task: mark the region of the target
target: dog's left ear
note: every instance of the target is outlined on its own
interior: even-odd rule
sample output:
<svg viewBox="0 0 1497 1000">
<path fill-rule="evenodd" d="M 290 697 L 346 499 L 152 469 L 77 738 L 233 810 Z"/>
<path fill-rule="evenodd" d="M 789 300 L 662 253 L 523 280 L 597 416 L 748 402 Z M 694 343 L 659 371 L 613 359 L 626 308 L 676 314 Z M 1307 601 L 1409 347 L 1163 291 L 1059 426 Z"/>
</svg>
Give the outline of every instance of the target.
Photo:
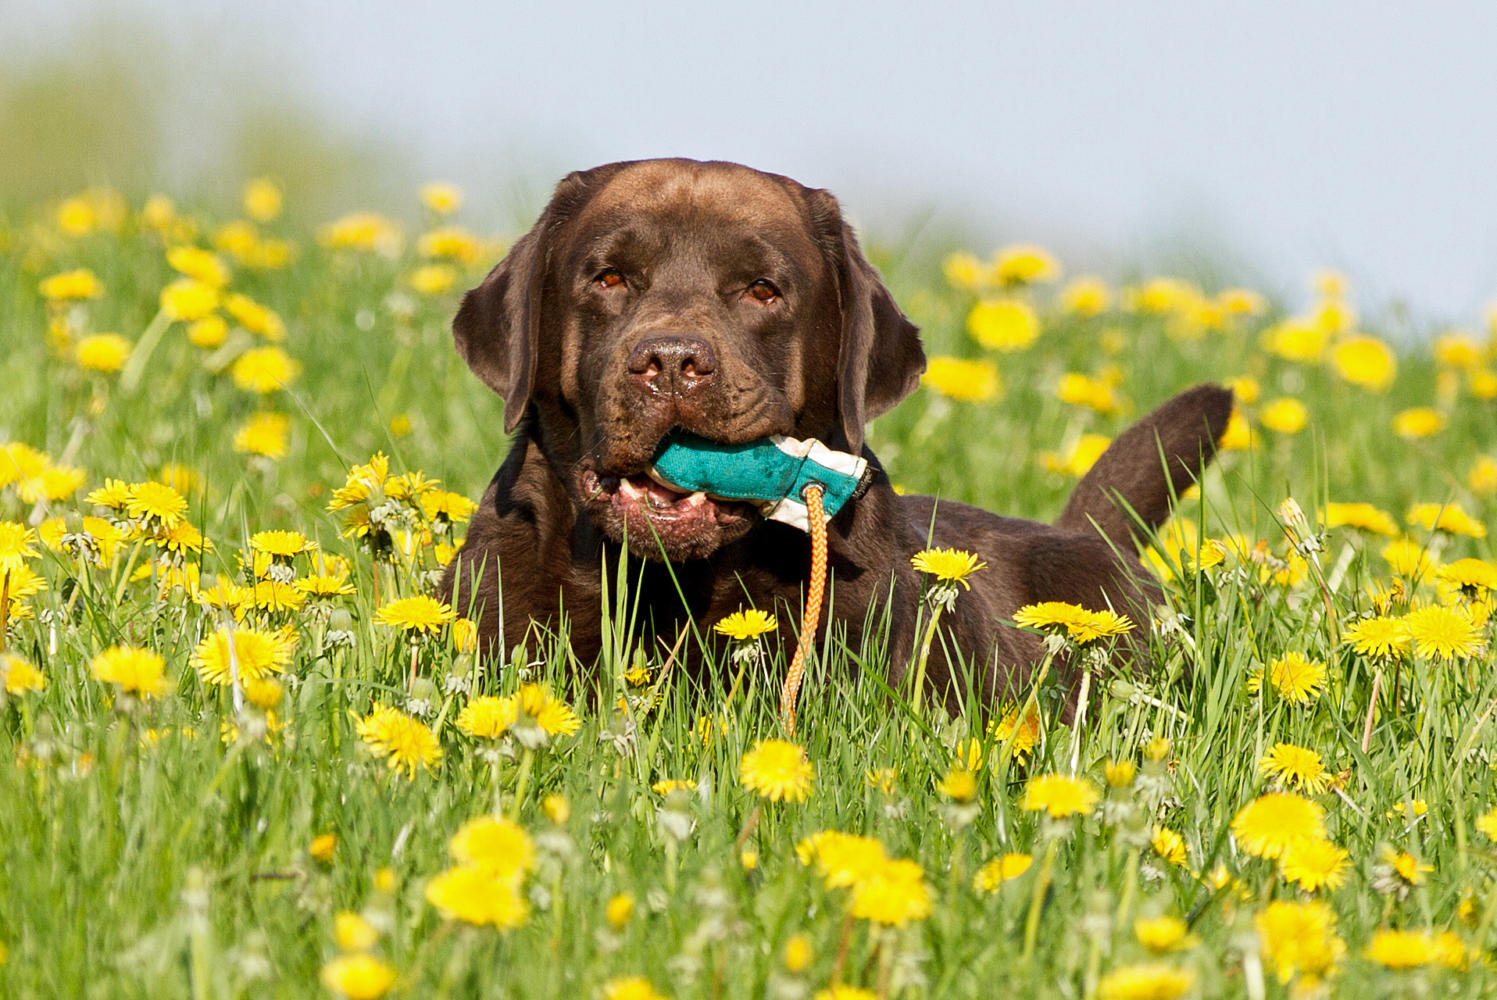
<svg viewBox="0 0 1497 1000">
<path fill-rule="evenodd" d="M 809 191 L 809 202 L 825 249 L 837 275 L 841 315 L 841 335 L 838 363 L 838 405 L 841 424 L 851 450 L 856 453 L 862 449 L 865 424 L 893 407 L 916 388 L 927 363 L 916 326 L 904 315 L 874 267 L 865 259 L 852 229 L 843 219 L 836 198 L 825 190 Z"/>
</svg>

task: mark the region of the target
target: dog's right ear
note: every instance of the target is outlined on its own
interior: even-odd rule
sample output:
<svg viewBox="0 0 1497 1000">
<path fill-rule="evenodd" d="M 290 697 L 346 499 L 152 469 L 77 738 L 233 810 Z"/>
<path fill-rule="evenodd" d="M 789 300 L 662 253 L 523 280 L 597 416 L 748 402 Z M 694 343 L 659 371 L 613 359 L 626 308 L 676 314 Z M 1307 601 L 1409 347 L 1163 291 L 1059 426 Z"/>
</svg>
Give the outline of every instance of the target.
<svg viewBox="0 0 1497 1000">
<path fill-rule="evenodd" d="M 615 165 L 571 173 L 559 183 L 548 205 L 532 228 L 514 244 L 502 261 L 492 269 L 480 285 L 466 293 L 452 327 L 458 353 L 478 376 L 504 399 L 504 426 L 507 433 L 515 429 L 527 408 L 534 385 L 547 273 L 555 230 L 575 212 Z"/>
</svg>

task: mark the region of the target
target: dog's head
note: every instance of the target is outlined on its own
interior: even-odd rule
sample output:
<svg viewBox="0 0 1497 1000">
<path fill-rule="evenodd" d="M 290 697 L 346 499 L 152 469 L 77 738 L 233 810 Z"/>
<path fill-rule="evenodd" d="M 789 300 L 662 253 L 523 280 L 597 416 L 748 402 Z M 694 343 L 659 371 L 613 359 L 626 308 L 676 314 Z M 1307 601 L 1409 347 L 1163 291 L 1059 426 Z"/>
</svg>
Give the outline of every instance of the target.
<svg viewBox="0 0 1497 1000">
<path fill-rule="evenodd" d="M 574 499 L 604 532 L 644 557 L 677 560 L 704 556 L 750 531 L 759 514 L 747 505 L 681 493 L 651 480 L 645 472 L 665 436 L 677 428 L 711 440 L 740 444 L 775 434 L 817 439 L 856 453 L 862 446 L 864 424 L 913 391 L 925 363 L 918 336 L 863 255 L 832 194 L 734 164 L 654 160 L 607 165 L 564 178 L 536 224 L 465 299 L 453 325 L 458 351 L 474 371 L 504 398 L 506 430 L 514 430 L 525 413 Z"/>
</svg>

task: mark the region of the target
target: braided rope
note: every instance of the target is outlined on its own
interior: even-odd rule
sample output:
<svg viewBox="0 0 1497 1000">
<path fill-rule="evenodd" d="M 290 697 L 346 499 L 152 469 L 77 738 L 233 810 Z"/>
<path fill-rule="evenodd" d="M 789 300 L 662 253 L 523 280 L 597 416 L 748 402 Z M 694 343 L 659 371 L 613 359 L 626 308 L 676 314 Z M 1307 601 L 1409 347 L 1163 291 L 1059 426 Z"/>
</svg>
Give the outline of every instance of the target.
<svg viewBox="0 0 1497 1000">
<path fill-rule="evenodd" d="M 819 628 L 827 570 L 827 532 L 822 502 L 823 488 L 816 484 L 810 484 L 803 490 L 812 544 L 812 558 L 808 592 L 802 626 L 796 648 L 782 688 L 781 711 L 788 735 L 794 736 L 796 719 L 795 712 L 797 698 L 803 677 L 805 661 L 809 650 L 815 641 Z"/>
</svg>

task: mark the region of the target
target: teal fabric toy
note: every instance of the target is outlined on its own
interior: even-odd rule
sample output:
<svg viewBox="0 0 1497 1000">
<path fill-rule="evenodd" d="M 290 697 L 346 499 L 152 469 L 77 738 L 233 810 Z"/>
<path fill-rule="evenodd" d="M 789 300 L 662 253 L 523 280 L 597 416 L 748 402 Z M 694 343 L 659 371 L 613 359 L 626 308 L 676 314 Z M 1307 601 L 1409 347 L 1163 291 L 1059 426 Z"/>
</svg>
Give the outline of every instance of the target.
<svg viewBox="0 0 1497 1000">
<path fill-rule="evenodd" d="M 809 532 L 809 520 L 802 492 L 812 483 L 822 486 L 825 519 L 829 521 L 847 502 L 857 496 L 872 477 L 865 458 L 833 450 L 815 439 L 799 440 L 780 435 L 744 444 L 723 444 L 680 432 L 667 438 L 652 464 L 651 473 L 659 480 L 687 492 L 701 491 L 719 499 L 747 501 L 756 505 L 767 519 L 780 521 Z"/>
</svg>

